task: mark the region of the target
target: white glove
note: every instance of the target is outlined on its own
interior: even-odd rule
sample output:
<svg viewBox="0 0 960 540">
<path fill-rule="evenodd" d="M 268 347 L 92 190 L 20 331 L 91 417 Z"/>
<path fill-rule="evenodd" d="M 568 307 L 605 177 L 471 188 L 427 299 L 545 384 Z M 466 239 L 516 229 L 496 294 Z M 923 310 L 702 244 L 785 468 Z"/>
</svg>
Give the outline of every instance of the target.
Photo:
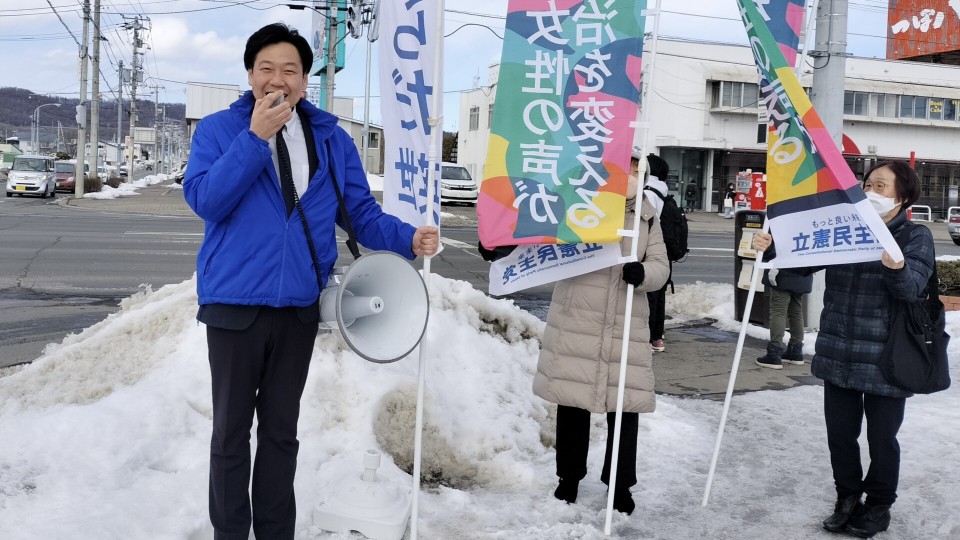
<svg viewBox="0 0 960 540">
<path fill-rule="evenodd" d="M 779 271 L 778 269 L 770 269 L 768 272 L 768 280 L 772 287 L 773 286 L 777 286 L 776 277 L 778 275 Z"/>
</svg>

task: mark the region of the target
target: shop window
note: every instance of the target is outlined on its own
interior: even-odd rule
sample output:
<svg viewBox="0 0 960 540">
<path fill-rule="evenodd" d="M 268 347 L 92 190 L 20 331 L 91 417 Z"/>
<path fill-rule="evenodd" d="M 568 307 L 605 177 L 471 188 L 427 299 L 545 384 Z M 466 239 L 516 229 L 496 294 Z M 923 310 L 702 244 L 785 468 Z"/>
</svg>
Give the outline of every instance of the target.
<svg viewBox="0 0 960 540">
<path fill-rule="evenodd" d="M 957 113 L 957 109 L 960 108 L 960 100 L 952 99 L 945 99 L 943 105 L 944 108 L 943 113 L 943 120 L 950 121 L 954 121 L 958 119 Z"/>
<path fill-rule="evenodd" d="M 869 94 L 864 92 L 857 92 L 847 91 L 844 95 L 844 114 L 848 115 L 867 116 L 868 112 Z"/>
<path fill-rule="evenodd" d="M 898 96 L 890 94 L 874 94 L 873 96 L 875 105 L 874 116 L 882 118 L 897 118 L 897 98 Z"/>
</svg>

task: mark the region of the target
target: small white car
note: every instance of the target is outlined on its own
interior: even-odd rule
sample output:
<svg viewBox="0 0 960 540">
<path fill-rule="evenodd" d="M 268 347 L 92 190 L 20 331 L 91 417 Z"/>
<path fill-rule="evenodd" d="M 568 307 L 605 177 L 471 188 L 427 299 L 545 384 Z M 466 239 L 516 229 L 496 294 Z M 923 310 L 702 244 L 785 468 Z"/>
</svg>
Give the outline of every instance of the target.
<svg viewBox="0 0 960 540">
<path fill-rule="evenodd" d="M 9 171 L 6 186 L 6 196 L 11 197 L 14 193 L 19 196 L 28 195 L 34 195 L 43 198 L 55 196 L 56 186 L 55 160 L 53 157 L 34 155 L 22 155 L 15 157 L 13 165 Z"/>
<path fill-rule="evenodd" d="M 472 206 L 476 205 L 478 196 L 478 187 L 476 182 L 465 167 L 453 163 L 443 162 L 441 166 L 440 189 L 440 196 L 441 202 L 452 203 L 464 203 Z"/>
</svg>

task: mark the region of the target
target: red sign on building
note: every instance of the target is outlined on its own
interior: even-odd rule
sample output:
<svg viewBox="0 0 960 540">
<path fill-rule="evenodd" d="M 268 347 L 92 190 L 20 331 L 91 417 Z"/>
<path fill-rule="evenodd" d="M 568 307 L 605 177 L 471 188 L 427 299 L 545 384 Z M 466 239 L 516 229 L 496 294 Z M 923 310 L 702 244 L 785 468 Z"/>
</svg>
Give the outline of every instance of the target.
<svg viewBox="0 0 960 540">
<path fill-rule="evenodd" d="M 888 12 L 887 43 L 887 59 L 910 59 L 960 65 L 960 0 L 890 0 Z"/>
</svg>

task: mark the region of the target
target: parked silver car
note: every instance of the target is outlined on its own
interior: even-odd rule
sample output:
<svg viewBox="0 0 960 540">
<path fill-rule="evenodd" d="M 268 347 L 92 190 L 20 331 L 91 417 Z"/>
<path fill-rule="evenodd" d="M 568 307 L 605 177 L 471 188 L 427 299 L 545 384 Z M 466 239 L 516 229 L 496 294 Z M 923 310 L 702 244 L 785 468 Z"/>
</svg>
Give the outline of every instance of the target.
<svg viewBox="0 0 960 540">
<path fill-rule="evenodd" d="M 948 211 L 947 222 L 948 232 L 951 238 L 956 245 L 960 245 L 960 207 L 951 207 Z"/>
<path fill-rule="evenodd" d="M 453 163 L 443 162 L 441 166 L 440 191 L 440 196 L 441 202 L 453 203 L 451 202 L 465 203 L 471 205 L 476 205 L 478 194 L 478 188 L 477 184 L 465 167 Z"/>
<path fill-rule="evenodd" d="M 21 155 L 15 157 L 13 165 L 8 174 L 8 179 L 6 185 L 6 196 L 10 197 L 14 194 L 20 195 L 35 195 L 43 198 L 55 196 L 56 186 L 55 160 L 53 157 L 34 155 Z"/>
</svg>

